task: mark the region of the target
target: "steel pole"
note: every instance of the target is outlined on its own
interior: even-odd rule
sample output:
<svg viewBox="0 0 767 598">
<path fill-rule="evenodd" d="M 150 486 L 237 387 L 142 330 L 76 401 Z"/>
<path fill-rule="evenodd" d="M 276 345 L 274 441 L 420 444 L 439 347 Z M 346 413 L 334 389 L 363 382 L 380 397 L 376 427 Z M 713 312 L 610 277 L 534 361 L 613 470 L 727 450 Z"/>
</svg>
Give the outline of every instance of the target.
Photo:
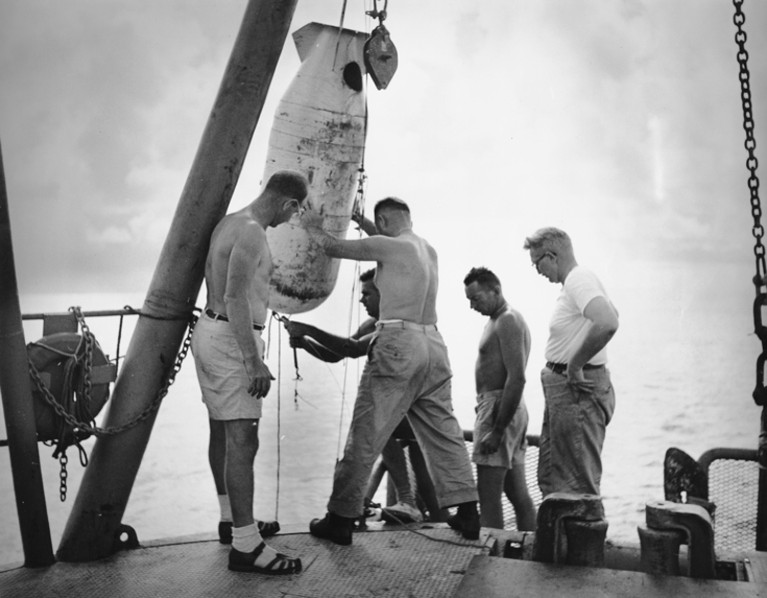
<svg viewBox="0 0 767 598">
<path fill-rule="evenodd" d="M 25 562 L 26 567 L 46 566 L 53 563 L 54 559 L 37 443 L 35 420 L 26 346 L 23 329 L 14 261 L 9 210 L 1 149 L 0 147 L 0 388 L 8 440 L 8 446 Z"/>
<path fill-rule="evenodd" d="M 183 337 L 203 280 L 205 259 L 212 230 L 226 212 L 234 190 L 278 60 L 286 39 L 297 0 L 250 0 L 217 96 L 165 242 L 143 307 L 116 383 L 104 426 L 123 426 L 141 414 L 153 400 L 168 377 Z M 117 435 L 98 437 L 57 552 L 61 561 L 91 561 L 108 556 L 116 550 L 122 517 L 156 417 L 156 411 L 138 425 Z"/>
</svg>

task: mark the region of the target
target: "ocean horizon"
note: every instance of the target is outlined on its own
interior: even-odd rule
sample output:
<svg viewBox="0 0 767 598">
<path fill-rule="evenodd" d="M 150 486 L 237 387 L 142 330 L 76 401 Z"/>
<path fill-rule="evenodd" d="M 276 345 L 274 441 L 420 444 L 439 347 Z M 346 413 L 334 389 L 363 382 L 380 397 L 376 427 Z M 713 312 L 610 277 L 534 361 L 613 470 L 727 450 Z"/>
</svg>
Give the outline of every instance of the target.
<svg viewBox="0 0 767 598">
<path fill-rule="evenodd" d="M 712 447 L 756 448 L 760 413 L 752 399 L 754 365 L 760 346 L 753 333 L 751 274 L 746 266 L 635 262 L 630 277 L 617 278 L 611 268 L 602 277 L 621 315 L 621 328 L 607 350 L 618 405 L 605 442 L 602 493 L 609 526 L 608 539 L 616 543 L 639 544 L 635 528 L 644 522 L 644 503 L 663 498 L 663 460 L 666 449 L 675 445 L 695 457 Z M 361 359 L 326 365 L 299 351 L 297 376 L 287 338 L 274 319 L 265 334 L 269 344 L 267 362 L 277 379 L 264 405 L 260 450 L 255 462 L 257 518 L 278 517 L 283 524 L 300 524 L 322 515 L 331 489 L 334 464 L 342 451 L 362 364 Z M 201 402 L 191 355 L 161 406 L 122 522 L 135 528 L 140 541 L 215 532 L 219 510 L 207 460 L 208 416 Z M 442 301 L 439 324 L 449 349 L 454 372 L 453 397 L 456 416 L 464 429 L 472 429 L 474 412 L 473 366 L 484 317 L 469 310 L 459 284 L 443 281 L 439 296 L 451 295 Z M 558 290 L 533 280 L 526 295 L 515 287 L 505 297 L 526 317 L 533 337 L 525 397 L 530 415 L 529 434 L 540 432 L 543 401 L 539 378 L 547 319 Z M 59 501 L 59 463 L 51 458 L 52 448 L 39 444 L 53 545 L 56 550 L 83 474 L 74 446 L 68 450 L 68 499 Z M 60 312 L 77 303 L 85 310 L 141 306 L 142 296 L 102 295 L 21 295 L 22 312 Z M 0 484 L 7 494 L 0 509 L 0 563 L 20 562 L 23 558 L 7 448 L 0 451 Z M 342 335 L 357 327 L 357 299 L 344 288 L 352 277 L 342 274 L 336 303 L 296 317 Z M 115 355 L 115 323 L 93 319 L 89 323 L 106 354 Z M 24 323 L 27 343 L 40 337 L 40 323 Z M 128 317 L 120 352 L 125 355 L 132 325 Z M 89 453 L 95 440 L 89 439 L 82 444 Z"/>
</svg>

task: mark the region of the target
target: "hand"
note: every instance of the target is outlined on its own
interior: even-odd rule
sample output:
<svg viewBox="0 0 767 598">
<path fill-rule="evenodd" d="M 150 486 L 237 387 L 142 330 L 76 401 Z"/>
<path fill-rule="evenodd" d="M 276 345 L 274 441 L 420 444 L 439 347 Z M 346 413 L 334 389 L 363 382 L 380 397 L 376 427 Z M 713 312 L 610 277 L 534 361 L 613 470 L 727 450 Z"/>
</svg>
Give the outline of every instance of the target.
<svg viewBox="0 0 767 598">
<path fill-rule="evenodd" d="M 317 229 L 321 230 L 324 220 L 324 206 L 321 206 L 319 211 L 315 211 L 311 205 L 302 213 L 300 223 L 306 230 Z"/>
<path fill-rule="evenodd" d="M 568 367 L 567 371 L 564 373 L 567 378 L 567 383 L 570 388 L 576 391 L 585 392 L 589 392 L 594 388 L 594 383 L 586 379 L 581 368 L 572 368 Z"/>
<path fill-rule="evenodd" d="M 271 385 L 271 381 L 275 379 L 271 374 L 265 363 L 259 362 L 255 368 L 253 374 L 249 374 L 250 382 L 248 389 L 249 394 L 258 398 L 263 398 L 268 394 Z"/>
<path fill-rule="evenodd" d="M 309 334 L 309 328 L 306 324 L 296 321 L 284 321 L 285 327 L 290 337 L 300 337 L 305 336 Z"/>
<path fill-rule="evenodd" d="M 305 342 L 303 336 L 289 336 L 289 344 L 291 348 L 298 349 L 298 348 L 306 350 Z"/>
<path fill-rule="evenodd" d="M 491 430 L 482 437 L 479 444 L 479 452 L 482 454 L 491 454 L 498 451 L 502 438 L 503 434 L 493 430 Z"/>
</svg>

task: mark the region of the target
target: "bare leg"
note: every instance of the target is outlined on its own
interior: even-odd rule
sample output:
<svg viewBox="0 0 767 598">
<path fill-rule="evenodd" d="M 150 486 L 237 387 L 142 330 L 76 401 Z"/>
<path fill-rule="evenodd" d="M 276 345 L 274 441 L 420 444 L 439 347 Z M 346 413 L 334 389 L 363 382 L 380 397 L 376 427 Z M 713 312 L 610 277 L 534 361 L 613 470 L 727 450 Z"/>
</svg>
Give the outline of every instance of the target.
<svg viewBox="0 0 767 598">
<path fill-rule="evenodd" d="M 440 508 L 436 495 L 433 483 L 428 470 L 422 451 L 416 442 L 411 442 L 408 449 L 411 464 L 413 468 L 416 478 L 418 493 L 423 501 L 426 509 L 429 513 L 430 520 L 436 522 L 446 522 L 451 512 L 445 508 Z"/>
<path fill-rule="evenodd" d="M 524 461 L 519 463 L 515 463 L 513 468 L 509 470 L 504 481 L 504 492 L 514 508 L 517 524 L 518 531 L 534 531 L 536 528 L 536 509 L 528 491 L 526 480 L 525 467 Z"/>
<path fill-rule="evenodd" d="M 226 434 L 226 459 L 225 474 L 226 486 L 231 504 L 234 527 L 243 527 L 254 523 L 253 514 L 254 479 L 253 466 L 255 457 L 259 447 L 258 430 L 258 420 L 243 420 L 230 420 L 225 422 Z"/>
<path fill-rule="evenodd" d="M 224 422 L 216 420 L 209 420 L 209 426 L 210 430 L 208 454 L 209 463 L 217 493 L 219 495 L 226 495 L 225 469 L 226 447 L 226 435 Z"/>
<path fill-rule="evenodd" d="M 502 467 L 496 467 L 477 464 L 477 490 L 479 495 L 480 511 L 480 522 L 483 527 L 487 527 L 499 529 L 504 529 L 503 512 L 501 500 L 504 486 L 504 479 L 508 470 Z"/>
<path fill-rule="evenodd" d="M 365 494 L 365 505 L 371 502 L 376 493 L 377 492 L 384 475 L 386 472 L 386 468 L 382 460 L 380 457 L 377 461 L 369 478 Z"/>
<path fill-rule="evenodd" d="M 395 486 L 398 501 L 413 506 L 415 505 L 414 496 L 410 483 L 406 457 L 403 449 L 398 440 L 393 437 L 390 437 L 381 453 L 383 462 Z"/>
</svg>

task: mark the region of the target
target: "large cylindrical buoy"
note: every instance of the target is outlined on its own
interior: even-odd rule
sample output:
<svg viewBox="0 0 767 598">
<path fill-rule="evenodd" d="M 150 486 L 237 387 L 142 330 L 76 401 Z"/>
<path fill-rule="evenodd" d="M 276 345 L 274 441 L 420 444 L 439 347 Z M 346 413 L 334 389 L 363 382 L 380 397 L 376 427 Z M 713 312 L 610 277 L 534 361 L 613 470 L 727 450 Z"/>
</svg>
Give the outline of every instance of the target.
<svg viewBox="0 0 767 598">
<path fill-rule="evenodd" d="M 309 198 L 314 208 L 324 213 L 324 229 L 337 238 L 344 238 L 349 227 L 365 141 L 366 102 L 363 86 L 364 66 L 364 45 L 368 34 L 311 22 L 292 34 L 302 63 L 300 69 L 279 103 L 270 136 L 263 185 L 277 170 L 290 169 L 303 173 L 310 182 Z M 306 312 L 321 304 L 333 290 L 338 273 L 339 261 L 328 257 L 310 238 L 295 216 L 291 222 L 267 231 L 274 267 L 271 283 L 270 308 L 278 312 L 289 314 Z"/>
</svg>

